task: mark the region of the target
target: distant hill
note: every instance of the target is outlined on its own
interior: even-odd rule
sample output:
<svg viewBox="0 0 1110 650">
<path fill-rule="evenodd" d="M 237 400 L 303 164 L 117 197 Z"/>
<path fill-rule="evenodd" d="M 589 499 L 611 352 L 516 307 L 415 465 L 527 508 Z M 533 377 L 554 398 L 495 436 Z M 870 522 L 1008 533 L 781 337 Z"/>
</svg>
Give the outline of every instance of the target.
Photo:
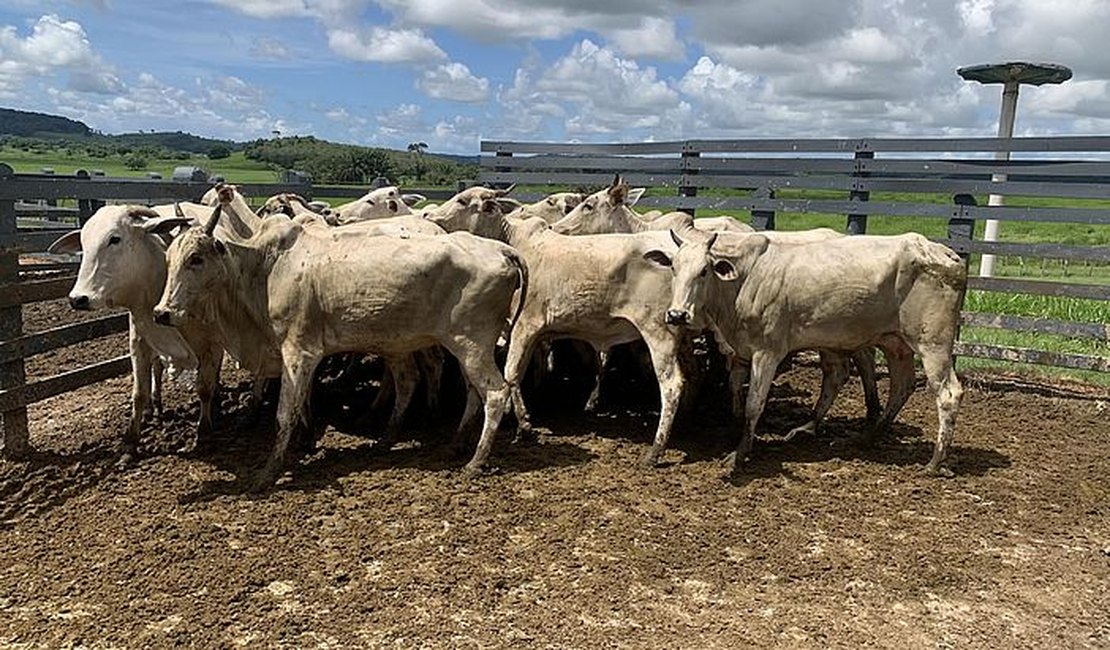
<svg viewBox="0 0 1110 650">
<path fill-rule="evenodd" d="M 4 108 L 0 108 L 0 134 L 29 137 L 54 135 L 77 136 L 86 136 L 92 134 L 92 130 L 82 122 L 59 116 Z"/>
<path fill-rule="evenodd" d="M 221 145 L 232 151 L 242 150 L 246 144 L 232 141 L 207 138 L 178 131 L 172 132 L 130 133 L 103 136 L 99 136 L 117 144 L 128 146 L 136 149 L 146 147 L 162 147 L 175 151 L 194 153 L 208 153 L 214 146 Z"/>
<path fill-rule="evenodd" d="M 311 136 L 280 137 L 241 142 L 202 137 L 182 132 L 145 132 L 108 135 L 95 131 L 82 122 L 54 115 L 0 108 L 0 145 L 11 144 L 20 148 L 51 149 L 57 147 L 84 149 L 89 156 L 97 158 L 122 157 L 187 159 L 194 154 L 206 155 L 213 159 L 226 157 L 232 152 L 242 151 L 248 159 L 266 163 L 276 169 L 296 169 L 310 172 L 318 180 L 328 182 L 357 182 L 380 175 L 420 183 L 449 184 L 460 178 L 474 178 L 477 174 L 478 156 L 409 152 L 325 141 Z"/>
</svg>

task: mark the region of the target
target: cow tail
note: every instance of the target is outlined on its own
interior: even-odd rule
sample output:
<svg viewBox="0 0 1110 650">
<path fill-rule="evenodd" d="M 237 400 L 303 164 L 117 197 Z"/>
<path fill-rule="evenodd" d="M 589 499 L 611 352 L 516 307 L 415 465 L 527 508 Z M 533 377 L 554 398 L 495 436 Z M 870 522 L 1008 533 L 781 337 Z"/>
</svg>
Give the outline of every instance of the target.
<svg viewBox="0 0 1110 650">
<path fill-rule="evenodd" d="M 529 280 L 529 270 L 526 262 L 517 250 L 511 246 L 505 245 L 503 252 L 507 260 L 517 268 L 519 276 L 520 297 L 517 308 L 509 323 L 509 330 L 510 334 L 524 308 L 527 295 Z"/>
</svg>

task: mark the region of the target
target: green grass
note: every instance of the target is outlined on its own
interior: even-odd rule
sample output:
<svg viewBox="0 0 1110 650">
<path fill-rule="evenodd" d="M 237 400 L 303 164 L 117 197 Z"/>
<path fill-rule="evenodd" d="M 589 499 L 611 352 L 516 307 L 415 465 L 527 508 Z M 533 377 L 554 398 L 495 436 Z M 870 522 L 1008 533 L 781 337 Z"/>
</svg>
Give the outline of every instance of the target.
<svg viewBox="0 0 1110 650">
<path fill-rule="evenodd" d="M 224 159 L 210 160 L 205 156 L 196 154 L 187 159 L 157 158 L 148 159 L 148 164 L 144 170 L 130 170 L 124 165 L 123 156 L 113 156 L 98 158 L 80 154 L 70 154 L 57 150 L 47 153 L 20 150 L 10 147 L 2 147 L 0 151 L 0 161 L 11 165 L 16 172 L 27 173 L 37 173 L 44 167 L 51 167 L 59 175 L 72 174 L 80 169 L 91 171 L 95 169 L 103 170 L 108 177 L 146 178 L 149 171 L 161 173 L 164 179 L 169 179 L 176 166 L 199 166 L 211 173 L 221 175 L 232 182 L 276 182 L 278 174 L 264 163 L 247 160 L 242 152 L 236 152 Z"/>
</svg>

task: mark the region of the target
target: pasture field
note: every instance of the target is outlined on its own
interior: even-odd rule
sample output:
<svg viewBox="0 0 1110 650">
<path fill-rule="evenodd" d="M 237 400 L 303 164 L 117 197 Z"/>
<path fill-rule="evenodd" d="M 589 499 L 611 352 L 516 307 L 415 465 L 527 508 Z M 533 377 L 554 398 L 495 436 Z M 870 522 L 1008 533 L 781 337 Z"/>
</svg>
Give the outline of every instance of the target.
<svg viewBox="0 0 1110 650">
<path fill-rule="evenodd" d="M 143 457 L 133 468 L 116 469 L 113 448 L 126 424 L 130 381 L 121 377 L 31 406 L 32 442 L 40 452 L 27 462 L 0 462 L 0 647 L 527 647 L 531 648 L 894 647 L 1104 647 L 1110 643 L 1110 475 L 1106 469 L 1108 399 L 1088 389 L 999 384 L 989 377 L 968 376 L 953 452 L 955 479 L 926 478 L 919 470 L 931 453 L 936 417 L 931 395 L 919 387 L 889 437 L 870 447 L 855 442 L 864 409 L 857 381 L 850 382 L 820 434 L 759 445 L 742 480 L 726 482 L 721 459 L 734 445 L 736 430 L 719 389 L 708 385 L 692 409 L 681 415 L 666 466 L 646 471 L 636 462 L 649 444 L 657 415 L 651 382 L 618 366 L 604 388 L 598 415 L 580 413 L 586 390 L 573 376 L 553 378 L 533 402 L 540 439 L 531 443 L 500 434 L 491 461 L 496 471 L 468 482 L 459 476 L 462 463 L 444 452 L 454 414 L 427 420 L 415 412 L 397 449 L 375 454 L 370 440 L 385 414 L 356 426 L 377 387 L 371 366 L 354 390 L 317 392 L 313 411 L 330 425 L 320 446 L 269 494 L 242 495 L 236 478 L 261 461 L 271 445 L 271 410 L 255 425 L 243 413 L 244 375 L 225 366 L 223 416 L 214 440 L 191 452 L 194 397 L 182 385 L 168 384 L 165 418 L 144 429 Z M 777 379 L 762 424 L 766 433 L 782 432 L 806 419 L 820 376 L 805 360 Z M 28 374 L 41 376 L 124 351 L 124 334 L 33 357 Z M 87 317 L 57 301 L 28 307 L 29 330 Z M 448 382 L 443 395 L 458 413 L 462 390 Z"/>
<path fill-rule="evenodd" d="M 96 158 L 85 155 L 67 154 L 63 151 L 55 150 L 49 153 L 40 153 L 9 147 L 0 147 L 0 162 L 9 163 L 17 173 L 39 173 L 43 167 L 53 168 L 56 174 L 72 174 L 79 169 L 91 170 L 100 169 L 109 177 L 147 178 L 147 172 L 159 172 L 166 180 L 170 179 L 174 168 L 178 166 L 199 166 L 213 174 L 221 175 L 232 182 L 255 182 L 264 183 L 277 181 L 277 174 L 264 163 L 246 159 L 243 152 L 233 152 L 228 158 L 209 160 L 206 156 L 195 154 L 184 160 L 173 158 L 149 158 L 147 167 L 142 170 L 129 170 L 119 157 Z"/>
</svg>

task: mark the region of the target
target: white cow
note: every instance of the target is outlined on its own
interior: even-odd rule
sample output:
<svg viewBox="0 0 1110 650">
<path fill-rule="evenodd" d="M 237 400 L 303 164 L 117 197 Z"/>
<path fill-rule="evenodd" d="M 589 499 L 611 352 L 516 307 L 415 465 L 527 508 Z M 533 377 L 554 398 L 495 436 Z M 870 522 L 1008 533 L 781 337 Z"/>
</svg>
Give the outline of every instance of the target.
<svg viewBox="0 0 1110 650">
<path fill-rule="evenodd" d="M 631 209 L 644 193 L 645 188 L 629 188 L 617 174 L 607 192 L 598 192 L 584 200 L 562 218 L 552 224 L 552 229 L 560 234 L 579 235 L 614 233 L 629 233 L 675 229 L 685 226 L 690 216 L 682 211 L 656 215 L 652 214 L 650 219 L 643 217 Z M 693 224 L 698 230 L 749 233 L 754 231 L 751 227 L 727 216 L 694 219 Z"/>
<path fill-rule="evenodd" d="M 549 224 L 553 224 L 561 219 L 574 209 L 585 198 L 583 194 L 575 192 L 561 192 L 551 194 L 543 199 L 530 204 L 521 204 L 510 211 L 508 216 L 522 220 L 534 217 L 539 217 Z"/>
<path fill-rule="evenodd" d="M 174 206 L 166 206 L 171 214 L 165 215 L 144 206 L 109 205 L 99 209 L 80 230 L 67 233 L 50 246 L 50 252 L 61 253 L 83 252 L 79 273 L 69 296 L 70 305 L 76 310 L 92 310 L 106 308 L 126 308 L 130 316 L 130 347 L 133 375 L 131 420 L 124 441 L 124 459 L 129 458 L 135 451 L 144 415 L 149 415 L 161 402 L 161 360 L 166 360 L 175 370 L 197 370 L 196 387 L 201 406 L 197 434 L 201 439 L 212 429 L 212 398 L 216 389 L 223 349 L 210 329 L 194 323 L 183 323 L 177 328 L 161 326 L 154 322 L 153 309 L 161 294 L 166 275 L 164 234 L 191 221 L 182 214 L 174 215 Z M 276 359 L 271 357 L 254 369 L 256 376 L 276 375 Z M 234 237 L 232 228 L 221 223 L 221 232 L 228 237 Z"/>
<path fill-rule="evenodd" d="M 526 264 L 512 247 L 462 234 L 433 237 L 321 237 L 286 219 L 267 219 L 257 236 L 242 244 L 213 237 L 214 220 L 204 228 L 191 228 L 176 239 L 168 250 L 169 278 L 156 312 L 158 318 L 173 322 L 201 317 L 224 333 L 262 337 L 281 350 L 283 363 L 277 442 L 265 467 L 250 485 L 256 490 L 271 484 L 283 467 L 292 430 L 305 419 L 304 405 L 314 369 L 325 355 L 343 352 L 406 354 L 439 343 L 456 357 L 470 384 L 479 390 L 485 402 L 485 418 L 480 443 L 465 472 L 477 473 L 486 461 L 510 392 L 494 360 L 494 346 L 510 315 L 510 304 L 517 289 L 527 296 L 528 277 Z"/>
<path fill-rule="evenodd" d="M 660 391 L 661 409 L 652 450 L 644 457 L 644 464 L 655 465 L 666 446 L 684 385 L 684 375 L 677 361 L 682 333 L 665 325 L 661 316 L 670 299 L 670 274 L 645 260 L 647 251 L 667 247 L 677 250 L 666 232 L 572 237 L 554 233 L 542 219 L 515 220 L 493 209 L 472 215 L 428 217 L 449 231 L 465 230 L 508 243 L 518 250 L 527 262 L 531 273 L 529 291 L 511 336 L 505 375 L 513 389 L 513 401 L 521 432 L 530 430 L 530 420 L 518 386 L 534 346 L 542 340 L 565 338 L 584 340 L 599 349 L 642 339 L 647 343 Z M 506 191 L 472 187 L 473 196 L 497 201 Z"/>
<path fill-rule="evenodd" d="M 337 206 L 334 210 L 337 215 L 337 223 L 342 224 L 412 214 L 411 206 L 427 199 L 423 196 L 418 194 L 402 194 L 396 186 L 386 186 L 372 190 L 363 196 L 351 202 Z"/>
<path fill-rule="evenodd" d="M 752 370 L 745 412 L 745 428 L 731 462 L 734 473 L 750 451 L 754 434 L 777 366 L 791 351 L 810 349 L 842 352 L 877 346 L 883 350 L 892 373 L 889 400 L 874 432 L 888 428 L 914 388 L 913 353 L 920 354 L 930 386 L 936 391 L 939 426 L 934 453 L 925 470 L 931 474 L 951 473 L 943 466 L 951 441 L 962 391 L 951 360 L 967 278 L 963 263 L 954 252 L 915 233 L 893 237 L 855 236 L 803 245 L 783 245 L 762 235 L 720 236 L 721 246 L 714 248 L 717 237 L 688 237 L 682 241 L 677 254 L 664 250 L 651 252 L 652 259 L 673 270 L 673 298 L 666 315 L 669 322 L 685 325 L 711 319 L 732 347 L 751 350 Z M 820 400 L 831 403 L 845 375 L 825 375 Z"/>
</svg>

